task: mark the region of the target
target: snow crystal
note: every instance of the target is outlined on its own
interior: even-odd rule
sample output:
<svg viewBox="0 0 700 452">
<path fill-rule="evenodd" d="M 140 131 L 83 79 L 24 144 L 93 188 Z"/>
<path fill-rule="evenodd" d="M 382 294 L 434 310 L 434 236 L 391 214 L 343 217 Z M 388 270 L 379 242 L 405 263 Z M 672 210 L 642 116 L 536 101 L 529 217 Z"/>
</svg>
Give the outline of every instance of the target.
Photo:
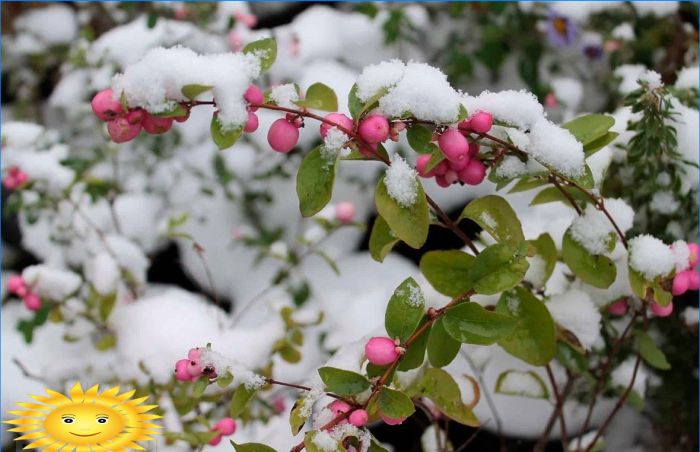
<svg viewBox="0 0 700 452">
<path fill-rule="evenodd" d="M 627 22 L 620 24 L 613 29 L 611 33 L 612 37 L 616 39 L 628 41 L 633 41 L 635 38 L 635 34 L 633 28 L 631 24 Z"/>
<path fill-rule="evenodd" d="M 543 396 L 543 388 L 538 379 L 529 372 L 509 371 L 500 382 L 499 388 L 501 392 L 509 394 L 515 394 L 534 398 Z"/>
<path fill-rule="evenodd" d="M 321 452 L 335 452 L 338 448 L 338 442 L 328 432 L 321 430 L 315 432 L 312 442 L 316 445 Z"/>
<path fill-rule="evenodd" d="M 506 156 L 496 168 L 496 175 L 501 178 L 510 179 L 518 177 L 527 173 L 527 165 L 518 158 L 514 156 Z"/>
<path fill-rule="evenodd" d="M 415 285 L 410 285 L 408 288 L 410 293 L 408 295 L 408 304 L 413 307 L 417 307 L 424 303 L 424 297 L 422 292 L 419 286 Z"/>
<path fill-rule="evenodd" d="M 105 247 L 116 259 L 119 265 L 125 270 L 129 272 L 130 277 L 140 284 L 146 282 L 146 272 L 150 264 L 148 259 L 140 248 L 132 241 L 122 236 L 111 234 L 105 238 Z"/>
<path fill-rule="evenodd" d="M 678 240 L 671 245 L 671 249 L 674 259 L 676 271 L 682 271 L 689 267 L 689 263 L 690 255 L 690 251 L 686 242 L 682 240 Z"/>
<path fill-rule="evenodd" d="M 456 121 L 459 113 L 460 103 L 460 95 L 449 83 L 445 74 L 438 69 L 429 65 L 412 61 L 405 64 L 398 60 L 394 60 L 366 67 L 358 78 L 358 97 L 364 102 L 384 88 L 388 88 L 388 92 L 379 99 L 379 111 L 390 117 L 403 117 L 407 112 L 419 119 L 441 123 L 450 123 Z"/>
<path fill-rule="evenodd" d="M 661 172 L 657 174 L 656 180 L 657 184 L 664 187 L 668 186 L 671 182 L 671 177 L 668 173 L 664 172 Z"/>
<path fill-rule="evenodd" d="M 578 79 L 567 77 L 556 77 L 551 80 L 550 84 L 557 99 L 562 103 L 565 108 L 573 110 L 577 109 L 583 97 L 583 88 L 582 84 Z"/>
<path fill-rule="evenodd" d="M 151 112 L 157 113 L 173 108 L 176 102 L 187 100 L 181 91 L 183 86 L 193 84 L 213 86 L 212 90 L 219 110 L 218 120 L 224 128 L 233 128 L 242 126 L 246 122 L 248 115 L 247 108 L 243 96 L 253 78 L 260 74 L 260 62 L 254 55 L 237 53 L 202 55 L 183 47 L 166 48 L 160 47 L 149 51 L 138 62 L 127 67 L 123 74 L 116 75 L 111 86 L 118 96 L 123 92 L 130 107 L 142 107 Z"/>
<path fill-rule="evenodd" d="M 686 325 L 691 326 L 698 325 L 700 312 L 698 308 L 692 307 L 686 307 L 681 314 L 681 317 Z"/>
<path fill-rule="evenodd" d="M 524 279 L 532 284 L 537 288 L 541 288 L 544 284 L 544 279 L 546 267 L 547 262 L 539 255 L 535 255 L 534 257 L 528 257 L 529 266 Z"/>
<path fill-rule="evenodd" d="M 335 127 L 329 129 L 325 138 L 321 152 L 327 164 L 330 165 L 334 162 L 339 152 L 344 146 L 348 142 L 349 138 L 346 134 Z"/>
<path fill-rule="evenodd" d="M 118 265 L 108 253 L 101 253 L 84 263 L 84 273 L 86 278 L 93 286 L 96 292 L 102 295 L 108 295 L 115 291 L 121 275 Z"/>
<path fill-rule="evenodd" d="M 463 103 L 470 115 L 479 111 L 485 111 L 491 113 L 496 120 L 511 124 L 523 129 L 528 129 L 544 118 L 544 110 L 542 106 L 538 101 L 536 96 L 530 92 L 525 90 L 516 91 L 514 90 L 507 90 L 498 92 L 484 91 L 477 97 L 467 96 L 463 97 Z"/>
<path fill-rule="evenodd" d="M 575 289 L 551 297 L 549 301 L 545 304 L 556 323 L 570 331 L 577 337 L 584 349 L 588 350 L 593 346 L 600 337 L 600 326 L 601 316 L 598 310 L 586 293 Z"/>
<path fill-rule="evenodd" d="M 339 442 L 348 437 L 357 437 L 360 443 L 360 448 L 355 450 L 357 452 L 367 452 L 370 446 L 372 439 L 372 437 L 368 430 L 359 428 L 347 422 L 335 426 L 330 432 L 331 436 Z"/>
<path fill-rule="evenodd" d="M 610 235 L 616 233 L 612 224 L 605 215 L 592 204 L 588 204 L 583 214 L 575 218 L 570 229 L 572 238 L 592 254 L 597 255 L 608 253 L 608 245 L 610 242 Z M 606 201 L 606 208 L 624 234 L 632 225 L 634 214 L 633 209 L 623 201 L 619 199 L 611 199 Z"/>
<path fill-rule="evenodd" d="M 679 209 L 680 205 L 673 192 L 666 190 L 655 192 L 649 205 L 650 209 L 661 214 L 673 214 Z"/>
<path fill-rule="evenodd" d="M 693 163 L 682 164 L 681 185 L 681 193 L 686 194 L 691 190 L 697 190 L 699 173 L 697 167 L 699 155 L 698 150 L 700 146 L 700 136 L 698 132 L 699 123 L 698 110 L 684 105 L 674 98 L 672 98 L 671 103 L 673 108 L 678 114 L 672 118 L 667 120 L 666 124 L 675 128 L 677 137 L 678 149 L 683 159 Z"/>
<path fill-rule="evenodd" d="M 48 45 L 57 45 L 70 43 L 76 38 L 78 27 L 75 15 L 72 9 L 64 5 L 53 5 L 43 8 L 38 8 L 30 10 L 15 19 L 13 24 L 16 31 L 28 33 L 38 38 Z"/>
<path fill-rule="evenodd" d="M 488 212 L 484 211 L 485 212 L 482 212 L 480 216 L 480 220 L 483 222 L 486 227 L 493 228 L 497 227 L 497 223 L 496 222 L 493 218 Z"/>
<path fill-rule="evenodd" d="M 619 88 L 618 88 L 621 94 L 626 95 L 639 88 L 638 81 L 640 77 L 647 69 L 644 65 L 634 65 L 624 64 L 615 69 L 614 76 L 620 78 L 621 82 Z"/>
<path fill-rule="evenodd" d="M 700 75 L 698 65 L 693 67 L 688 67 L 684 68 L 678 72 L 676 82 L 674 86 L 678 89 L 685 89 L 698 88 L 698 83 Z"/>
<path fill-rule="evenodd" d="M 26 283 L 43 298 L 47 298 L 56 301 L 61 301 L 78 290 L 82 281 L 79 275 L 71 271 L 61 269 L 42 264 L 27 267 L 22 271 L 22 276 Z"/>
<path fill-rule="evenodd" d="M 295 85 L 290 83 L 291 84 L 284 84 L 273 87 L 270 92 L 270 99 L 278 105 L 282 107 L 289 108 L 297 108 L 297 104 L 293 103 L 299 100 L 299 95 L 296 89 Z"/>
<path fill-rule="evenodd" d="M 417 180 L 416 179 L 417 174 L 415 170 L 409 166 L 405 160 L 401 156 L 395 155 L 392 159 L 391 165 L 386 171 L 384 182 L 387 188 L 389 196 L 397 202 L 401 207 L 410 207 L 416 202 L 418 194 Z"/>
<path fill-rule="evenodd" d="M 647 234 L 635 237 L 629 241 L 629 263 L 632 268 L 650 280 L 660 276 L 668 275 L 675 267 L 675 261 L 674 256 L 669 247 L 660 240 Z"/>
<path fill-rule="evenodd" d="M 300 407 L 300 415 L 303 417 L 309 417 L 312 413 L 314 405 L 324 394 L 323 388 L 312 388 L 311 391 L 308 391 L 302 400 Z"/>
<path fill-rule="evenodd" d="M 203 348 L 201 355 L 201 361 L 204 367 L 210 366 L 216 369 L 218 374 L 223 374 L 227 369 L 234 377 L 234 382 L 243 386 L 249 390 L 256 390 L 262 387 L 266 382 L 265 377 L 255 373 L 250 370 L 238 361 L 227 357 L 220 353 L 208 348 Z"/>
<path fill-rule="evenodd" d="M 44 132 L 44 127 L 35 123 L 19 121 L 13 121 L 11 122 L 6 122 L 2 124 L 2 139 L 5 146 L 14 148 L 29 147 L 35 144 L 40 137 Z"/>
<path fill-rule="evenodd" d="M 614 386 L 621 388 L 625 388 L 629 386 L 633 376 L 636 358 L 630 356 L 611 372 L 611 379 Z M 644 396 L 645 390 L 647 385 L 648 373 L 642 364 L 640 363 L 633 386 L 633 390 L 637 392 L 640 396 Z"/>
<path fill-rule="evenodd" d="M 661 79 L 661 75 L 657 72 L 652 70 L 648 70 L 640 75 L 639 80 L 647 83 L 650 89 L 654 89 L 659 88 L 663 86 Z"/>
<path fill-rule="evenodd" d="M 548 165 L 567 176 L 575 177 L 583 174 L 584 158 L 583 146 L 568 130 L 564 129 L 545 119 L 542 119 L 533 126 L 530 133 L 530 142 L 528 146 L 528 153 L 541 163 Z"/>
</svg>

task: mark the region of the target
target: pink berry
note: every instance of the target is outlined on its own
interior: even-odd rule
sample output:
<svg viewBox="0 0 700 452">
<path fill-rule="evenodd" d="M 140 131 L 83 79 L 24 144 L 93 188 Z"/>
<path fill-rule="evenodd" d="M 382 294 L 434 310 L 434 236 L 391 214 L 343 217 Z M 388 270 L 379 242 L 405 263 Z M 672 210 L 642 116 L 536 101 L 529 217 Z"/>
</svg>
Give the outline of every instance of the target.
<svg viewBox="0 0 700 452">
<path fill-rule="evenodd" d="M 391 418 L 383 415 L 379 415 L 385 424 L 390 425 L 397 425 L 402 424 L 405 420 L 407 418 Z"/>
<path fill-rule="evenodd" d="M 656 316 L 659 317 L 664 317 L 668 316 L 672 313 L 673 309 L 673 303 L 671 302 L 666 306 L 662 306 L 656 303 L 652 303 L 651 308 L 652 313 Z"/>
<path fill-rule="evenodd" d="M 236 31 L 232 31 L 228 33 L 227 39 L 230 49 L 236 52 L 240 51 L 243 48 L 244 44 L 242 37 Z"/>
<path fill-rule="evenodd" d="M 449 169 L 457 173 L 462 170 L 465 169 L 471 159 L 468 156 L 467 158 L 457 161 L 448 161 Z"/>
<path fill-rule="evenodd" d="M 192 379 L 191 375 L 189 374 L 188 369 L 190 364 L 190 360 L 186 359 L 181 359 L 176 362 L 175 369 L 175 375 L 177 380 L 182 381 L 191 381 Z"/>
<path fill-rule="evenodd" d="M 332 113 L 325 116 L 325 119 L 333 122 L 348 130 L 348 131 L 352 131 L 354 127 L 353 120 L 345 115 L 340 113 Z M 322 122 L 320 126 L 320 133 L 321 137 L 325 138 L 328 132 L 333 126 L 324 122 Z"/>
<path fill-rule="evenodd" d="M 478 159 L 474 159 L 469 161 L 468 165 L 459 173 L 459 178 L 461 181 L 470 185 L 477 185 L 481 183 L 484 179 L 486 174 L 486 168 L 482 162 Z"/>
<path fill-rule="evenodd" d="M 273 408 L 276 413 L 283 413 L 286 409 L 286 403 L 284 398 L 280 396 L 274 399 L 272 403 Z"/>
<path fill-rule="evenodd" d="M 189 350 L 188 355 L 188 359 L 191 360 L 199 360 L 201 359 L 202 349 L 200 348 L 193 348 Z"/>
<path fill-rule="evenodd" d="M 261 88 L 260 88 L 255 85 L 251 84 L 247 89 L 244 95 L 244 99 L 250 104 L 262 104 L 264 101 L 264 94 Z M 251 111 L 256 111 L 258 107 L 250 107 Z"/>
<path fill-rule="evenodd" d="M 459 176 L 457 172 L 451 169 L 450 169 L 444 174 L 446 175 L 442 176 L 444 178 L 445 182 L 451 185 L 458 181 L 459 180 Z"/>
<path fill-rule="evenodd" d="M 438 142 L 440 149 L 447 159 L 451 161 L 455 161 L 466 160 L 468 157 L 468 143 L 465 137 L 458 131 L 454 129 L 450 129 L 445 132 L 439 137 Z"/>
<path fill-rule="evenodd" d="M 179 123 L 181 123 L 185 122 L 189 119 L 191 111 L 190 108 L 186 107 L 186 113 L 183 115 L 171 118 L 175 121 Z"/>
<path fill-rule="evenodd" d="M 7 188 L 11 189 L 15 189 L 19 187 L 25 183 L 28 179 L 27 173 L 16 167 L 11 167 L 9 170 L 9 174 L 4 181 Z"/>
<path fill-rule="evenodd" d="M 256 25 L 258 20 L 256 15 L 252 14 L 249 14 L 241 12 L 236 12 L 234 15 L 235 19 L 243 24 L 248 28 L 252 28 Z"/>
<path fill-rule="evenodd" d="M 150 134 L 162 134 L 168 131 L 172 126 L 173 118 L 164 118 L 151 115 L 148 113 L 142 122 L 143 129 Z"/>
<path fill-rule="evenodd" d="M 22 277 L 18 275 L 13 275 L 8 277 L 7 284 L 7 288 L 9 292 L 13 293 L 18 294 L 20 290 L 24 289 L 26 286 L 24 281 Z"/>
<path fill-rule="evenodd" d="M 615 316 L 622 316 L 626 314 L 628 310 L 628 306 L 627 299 L 623 298 L 613 303 L 607 307 L 607 312 Z"/>
<path fill-rule="evenodd" d="M 448 161 L 445 159 L 440 162 L 433 170 L 434 171 L 436 175 L 443 175 L 443 177 L 450 168 Z"/>
<path fill-rule="evenodd" d="M 140 124 L 148 113 L 142 108 L 136 108 L 136 109 L 129 111 L 126 116 L 127 120 L 130 124 Z"/>
<path fill-rule="evenodd" d="M 381 366 L 389 364 L 395 361 L 400 355 L 396 349 L 396 345 L 393 340 L 387 337 L 372 337 L 367 343 L 365 347 L 365 355 L 370 362 L 370 363 Z"/>
<path fill-rule="evenodd" d="M 390 131 L 390 127 L 387 118 L 379 114 L 371 114 L 362 120 L 359 125 L 358 132 L 361 138 L 368 143 L 373 144 L 383 142 L 389 137 Z"/>
<path fill-rule="evenodd" d="M 91 102 L 92 110 L 98 118 L 104 121 L 108 121 L 115 118 L 123 112 L 122 106 L 118 99 L 115 100 L 113 90 L 109 88 L 100 91 L 94 96 Z"/>
<path fill-rule="evenodd" d="M 108 121 L 107 126 L 108 133 L 114 142 L 121 143 L 129 141 L 135 138 L 139 133 L 141 129 L 141 124 L 130 124 L 126 117 L 119 117 Z"/>
<path fill-rule="evenodd" d="M 689 277 L 688 272 L 682 271 L 675 275 L 673 279 L 672 286 L 672 293 L 675 297 L 681 295 L 687 291 L 689 287 Z"/>
<path fill-rule="evenodd" d="M 361 144 L 359 147 L 359 152 L 366 157 L 374 157 L 378 154 L 377 153 L 378 144 L 374 143 L 375 144 L 364 145 L 366 144 Z"/>
<path fill-rule="evenodd" d="M 299 131 L 297 127 L 285 119 L 281 118 L 273 122 L 268 132 L 267 138 L 269 143 L 273 150 L 282 153 L 288 153 L 296 146 L 299 136 Z"/>
<path fill-rule="evenodd" d="M 190 376 L 190 377 L 195 378 L 199 377 L 202 373 L 203 367 L 200 361 L 198 360 L 189 360 L 189 364 L 187 368 L 187 371 Z"/>
<path fill-rule="evenodd" d="M 338 221 L 345 224 L 350 223 L 353 219 L 355 212 L 355 207 L 353 203 L 349 202 L 339 202 L 335 207 L 335 216 Z"/>
<path fill-rule="evenodd" d="M 360 409 L 353 411 L 350 415 L 348 420 L 350 424 L 356 427 L 363 427 L 367 423 L 368 419 L 368 414 L 364 409 Z"/>
<path fill-rule="evenodd" d="M 214 446 L 218 445 L 221 441 L 222 440 L 222 436 L 223 435 L 219 434 L 211 440 L 210 439 L 209 444 Z"/>
<path fill-rule="evenodd" d="M 698 269 L 694 269 L 692 270 L 686 270 L 685 273 L 687 273 L 688 277 L 688 289 L 691 290 L 697 291 L 699 289 L 700 283 L 700 275 L 697 270 Z"/>
<path fill-rule="evenodd" d="M 23 299 L 25 306 L 32 311 L 37 311 L 41 308 L 42 304 L 41 300 L 38 294 L 31 292 L 27 292 Z"/>
<path fill-rule="evenodd" d="M 477 157 L 479 153 L 480 147 L 480 145 L 476 142 L 470 142 L 469 145 L 469 149 L 468 153 L 469 157 L 473 159 Z"/>
<path fill-rule="evenodd" d="M 698 258 L 700 254 L 700 248 L 698 244 L 699 243 L 689 243 L 687 244 L 690 256 L 689 257 L 689 263 L 691 267 L 694 267 L 698 265 Z"/>
<path fill-rule="evenodd" d="M 477 133 L 487 133 L 491 129 L 493 122 L 493 118 L 491 114 L 487 112 L 478 112 L 470 118 L 470 125 L 472 130 Z"/>
<path fill-rule="evenodd" d="M 431 158 L 431 154 L 422 154 L 417 157 L 416 162 L 416 169 L 419 175 L 424 178 L 433 177 L 435 174 L 434 169 L 430 171 L 426 171 L 429 162 Z"/>
<path fill-rule="evenodd" d="M 341 400 L 336 400 L 330 403 L 328 407 L 333 415 L 335 416 L 349 412 L 351 410 L 351 406 L 347 403 Z"/>
<path fill-rule="evenodd" d="M 436 175 L 435 178 L 437 184 L 441 187 L 445 188 L 450 186 L 452 184 L 451 183 L 447 181 L 446 177 L 443 175 Z"/>
<path fill-rule="evenodd" d="M 468 132 L 472 131 L 471 130 L 471 123 L 469 119 L 465 119 L 458 124 L 458 129 L 461 130 Z"/>
<path fill-rule="evenodd" d="M 248 114 L 248 118 L 244 126 L 244 132 L 249 133 L 255 132 L 258 128 L 259 124 L 259 121 L 257 115 L 251 111 L 249 111 Z"/>
<path fill-rule="evenodd" d="M 235 432 L 236 428 L 236 424 L 235 420 L 229 417 L 227 417 L 220 420 L 214 425 L 213 429 L 225 436 L 231 435 Z"/>
</svg>

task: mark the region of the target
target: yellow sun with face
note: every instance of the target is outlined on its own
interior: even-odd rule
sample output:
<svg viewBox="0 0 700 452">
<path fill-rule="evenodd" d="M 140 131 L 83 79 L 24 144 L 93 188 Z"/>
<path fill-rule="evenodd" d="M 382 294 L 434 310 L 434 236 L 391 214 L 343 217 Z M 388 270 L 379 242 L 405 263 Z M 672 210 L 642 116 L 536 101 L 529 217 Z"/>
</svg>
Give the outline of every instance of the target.
<svg viewBox="0 0 700 452">
<path fill-rule="evenodd" d="M 161 426 L 149 422 L 162 416 L 147 413 L 158 405 L 141 405 L 148 397 L 130 399 L 136 391 L 131 391 L 119 394 L 119 387 L 113 387 L 100 393 L 98 384 L 84 391 L 78 382 L 71 388 L 68 396 L 46 388 L 47 396 L 30 395 L 36 402 L 17 402 L 23 410 L 8 411 L 19 418 L 3 422 L 16 426 L 8 431 L 22 433 L 16 440 L 29 442 L 25 449 L 41 448 L 44 452 L 63 451 L 75 451 L 80 452 L 144 450 L 137 442 L 152 440 L 151 435 L 158 434 Z"/>
</svg>

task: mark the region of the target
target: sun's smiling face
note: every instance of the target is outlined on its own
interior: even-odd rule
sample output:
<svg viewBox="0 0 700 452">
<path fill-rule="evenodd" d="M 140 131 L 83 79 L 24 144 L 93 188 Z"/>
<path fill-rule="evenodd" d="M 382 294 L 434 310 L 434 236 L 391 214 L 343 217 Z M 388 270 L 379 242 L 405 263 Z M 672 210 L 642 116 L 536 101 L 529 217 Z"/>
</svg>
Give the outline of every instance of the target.
<svg viewBox="0 0 700 452">
<path fill-rule="evenodd" d="M 46 432 L 60 441 L 77 445 L 96 444 L 112 440 L 124 430 L 125 422 L 122 414 L 107 407 L 84 404 L 73 404 L 57 408 L 47 416 L 44 425 Z"/>
</svg>

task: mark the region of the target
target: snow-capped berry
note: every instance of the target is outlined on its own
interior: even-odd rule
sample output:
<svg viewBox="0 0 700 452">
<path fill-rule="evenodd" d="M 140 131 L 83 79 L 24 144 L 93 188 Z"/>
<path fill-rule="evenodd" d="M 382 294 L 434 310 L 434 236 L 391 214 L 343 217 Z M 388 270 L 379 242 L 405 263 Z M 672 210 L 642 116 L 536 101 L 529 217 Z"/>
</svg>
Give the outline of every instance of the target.
<svg viewBox="0 0 700 452">
<path fill-rule="evenodd" d="M 262 104 L 264 101 L 264 94 L 261 88 L 260 88 L 255 85 L 251 84 L 247 89 L 244 95 L 244 99 L 250 104 Z M 251 111 L 256 111 L 258 107 L 249 107 Z"/>
<path fill-rule="evenodd" d="M 235 420 L 229 417 L 227 417 L 220 420 L 214 425 L 213 429 L 226 436 L 232 435 L 236 429 L 236 424 Z"/>
<path fill-rule="evenodd" d="M 8 277 L 7 284 L 7 290 L 11 293 L 18 294 L 16 295 L 23 296 L 26 292 L 26 285 L 22 277 L 18 275 L 12 275 Z"/>
<path fill-rule="evenodd" d="M 393 340 L 387 337 L 372 337 L 367 343 L 365 347 L 365 355 L 370 362 L 370 363 L 381 366 L 389 364 L 395 361 L 400 355 L 396 349 L 396 345 Z"/>
<path fill-rule="evenodd" d="M 652 303 L 651 306 L 651 310 L 653 314 L 657 317 L 664 317 L 668 316 L 672 313 L 673 309 L 673 303 L 671 302 L 666 306 L 662 306 L 656 303 Z"/>
<path fill-rule="evenodd" d="M 687 245 L 689 252 L 689 264 L 692 268 L 698 265 L 698 259 L 700 255 L 700 248 L 698 244 L 699 243 L 688 243 Z"/>
<path fill-rule="evenodd" d="M 626 314 L 628 310 L 628 303 L 626 297 L 613 303 L 607 307 L 607 312 L 615 316 L 622 316 Z"/>
<path fill-rule="evenodd" d="M 459 173 L 459 178 L 461 181 L 470 185 L 477 185 L 481 183 L 484 179 L 486 174 L 486 168 L 482 162 L 478 159 L 474 159 L 469 161 L 468 165 L 461 171 Z"/>
<path fill-rule="evenodd" d="M 687 291 L 689 287 L 689 275 L 687 271 L 682 271 L 675 275 L 672 282 L 672 293 L 675 297 L 681 295 Z"/>
<path fill-rule="evenodd" d="M 324 119 L 331 121 L 352 132 L 354 125 L 353 120 L 345 115 L 340 113 L 333 113 L 326 115 Z M 333 126 L 324 122 L 320 123 L 320 134 L 322 138 L 326 137 L 328 132 Z"/>
<path fill-rule="evenodd" d="M 175 375 L 177 380 L 182 381 L 191 381 L 192 379 L 191 375 L 189 374 L 188 370 L 190 363 L 190 359 L 181 359 L 176 362 L 175 367 Z"/>
<path fill-rule="evenodd" d="M 468 153 L 469 147 L 466 138 L 458 131 L 454 129 L 450 129 L 439 136 L 438 143 L 440 149 L 447 159 L 451 161 L 455 161 L 466 160 L 468 157 Z"/>
<path fill-rule="evenodd" d="M 200 361 L 198 360 L 189 360 L 189 364 L 187 368 L 187 371 L 190 376 L 194 378 L 199 377 L 202 373 L 203 367 Z"/>
<path fill-rule="evenodd" d="M 23 298 L 24 303 L 27 308 L 32 311 L 37 311 L 41 309 L 42 303 L 39 295 L 33 292 L 27 292 Z"/>
<path fill-rule="evenodd" d="M 363 427 L 367 423 L 368 419 L 368 414 L 365 410 L 361 409 L 357 409 L 350 414 L 348 420 L 350 424 L 356 427 Z"/>
<path fill-rule="evenodd" d="M 269 143 L 273 150 L 282 153 L 288 153 L 296 146 L 299 136 L 299 131 L 297 127 L 284 118 L 280 118 L 273 122 L 268 132 L 267 138 Z"/>
<path fill-rule="evenodd" d="M 256 131 L 259 125 L 259 121 L 257 115 L 251 111 L 248 112 L 248 117 L 243 129 L 245 133 L 251 133 Z"/>
<path fill-rule="evenodd" d="M 382 115 L 376 114 L 371 114 L 363 119 L 359 124 L 358 133 L 363 140 L 371 144 L 383 142 L 389 137 L 390 127 L 387 118 Z"/>
<path fill-rule="evenodd" d="M 339 202 L 335 207 L 335 216 L 338 221 L 345 224 L 350 223 L 353 219 L 355 212 L 355 207 L 353 203 L 349 202 Z"/>
<path fill-rule="evenodd" d="M 141 124 L 146 132 L 150 134 L 161 134 L 167 132 L 172 126 L 173 118 L 164 118 L 151 115 L 147 114 L 144 118 Z"/>
<path fill-rule="evenodd" d="M 445 188 L 450 186 L 451 184 L 452 183 L 448 182 L 444 175 L 436 175 L 435 178 L 437 184 L 441 187 Z"/>
<path fill-rule="evenodd" d="M 144 109 L 140 108 L 136 108 L 136 109 L 129 111 L 126 116 L 127 120 L 130 124 L 140 124 L 143 120 L 145 117 L 147 113 Z"/>
<path fill-rule="evenodd" d="M 388 425 L 398 425 L 402 424 L 405 420 L 407 418 L 391 418 L 382 414 L 380 416 L 384 423 Z"/>
<path fill-rule="evenodd" d="M 481 111 L 473 115 L 470 119 L 470 126 L 473 131 L 477 133 L 487 133 L 491 129 L 493 122 L 493 117 L 490 113 Z"/>
<path fill-rule="evenodd" d="M 108 121 L 115 118 L 124 112 L 121 104 L 118 99 L 115 99 L 112 89 L 108 88 L 100 91 L 94 96 L 91 102 L 92 110 L 98 118 L 104 121 Z"/>
<path fill-rule="evenodd" d="M 328 407 L 333 415 L 335 416 L 349 412 L 351 410 L 351 406 L 347 403 L 341 400 L 336 400 L 330 403 Z"/>
<path fill-rule="evenodd" d="M 199 348 L 193 348 L 189 350 L 188 355 L 188 359 L 191 360 L 201 360 L 202 348 L 197 347 Z"/>
<path fill-rule="evenodd" d="M 691 270 L 686 270 L 685 273 L 687 273 L 688 277 L 688 289 L 691 290 L 697 291 L 699 289 L 700 283 L 700 275 L 697 270 L 698 269 L 693 269 Z"/>
<path fill-rule="evenodd" d="M 470 142 L 469 145 L 469 149 L 468 154 L 470 158 L 476 158 L 476 157 L 479 153 L 480 149 L 480 145 L 476 142 Z"/>
<path fill-rule="evenodd" d="M 209 441 L 209 444 L 214 446 L 218 445 L 221 441 L 222 440 L 222 436 L 223 435 L 219 434 Z"/>
<path fill-rule="evenodd" d="M 129 141 L 135 138 L 140 132 L 141 128 L 141 124 L 130 124 L 126 117 L 118 117 L 107 122 L 107 130 L 112 140 L 117 143 L 121 143 Z"/>
</svg>

